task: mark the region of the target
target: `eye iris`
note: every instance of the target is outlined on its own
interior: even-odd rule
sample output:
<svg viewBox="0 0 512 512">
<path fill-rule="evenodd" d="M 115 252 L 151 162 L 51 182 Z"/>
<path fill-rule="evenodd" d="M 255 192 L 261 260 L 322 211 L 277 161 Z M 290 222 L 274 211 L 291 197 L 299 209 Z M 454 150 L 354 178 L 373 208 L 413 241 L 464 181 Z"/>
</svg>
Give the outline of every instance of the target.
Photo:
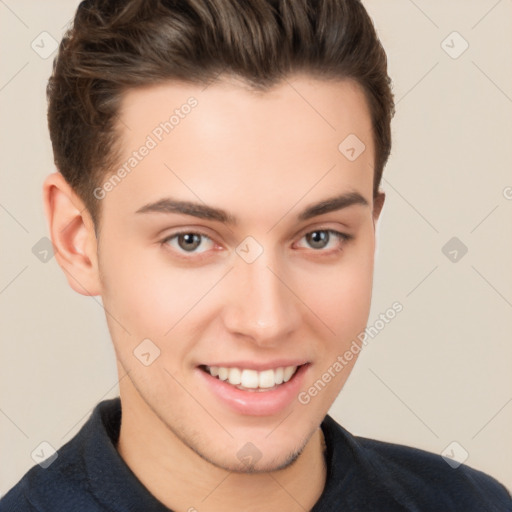
<svg viewBox="0 0 512 512">
<path fill-rule="evenodd" d="M 326 231 L 315 231 L 306 235 L 306 238 L 309 245 L 314 248 L 322 248 L 326 246 L 329 241 L 329 233 Z"/>
<path fill-rule="evenodd" d="M 200 245 L 201 241 L 201 236 L 195 233 L 188 233 L 184 234 L 180 234 L 178 237 L 178 243 L 180 247 L 186 251 L 192 251 L 196 249 Z"/>
</svg>

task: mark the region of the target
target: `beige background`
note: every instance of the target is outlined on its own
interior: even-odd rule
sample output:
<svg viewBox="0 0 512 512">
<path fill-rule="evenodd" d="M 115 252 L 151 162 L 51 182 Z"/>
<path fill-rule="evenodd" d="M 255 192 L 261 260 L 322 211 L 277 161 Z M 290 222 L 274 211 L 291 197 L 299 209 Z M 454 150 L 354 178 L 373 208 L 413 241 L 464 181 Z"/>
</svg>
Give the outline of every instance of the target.
<svg viewBox="0 0 512 512">
<path fill-rule="evenodd" d="M 394 145 L 383 183 L 388 198 L 380 225 L 373 304 L 369 325 L 397 300 L 405 307 L 368 345 L 348 383 L 330 413 L 355 434 L 416 446 L 440 453 L 454 440 L 469 453 L 468 464 L 492 474 L 512 489 L 512 265 L 512 143 L 512 0 L 365 0 L 388 54 L 398 109 L 393 125 Z M 31 250 L 47 232 L 40 198 L 43 177 L 54 170 L 45 116 L 45 88 L 53 56 L 43 59 L 30 46 L 44 30 L 59 40 L 78 2 L 54 0 L 44 2 L 7 0 L 0 2 L 1 65 L 0 69 L 1 155 L 0 223 L 2 232 L 0 291 L 2 321 L 0 371 L 0 491 L 2 496 L 33 463 L 30 454 L 43 440 L 58 448 L 75 434 L 99 400 L 117 395 L 117 379 L 112 351 L 100 299 L 78 296 L 68 286 L 54 258 L 43 264 Z M 455 30 L 469 43 L 469 48 L 455 60 L 446 53 L 441 42 Z M 443 254 L 442 247 L 454 236 L 467 245 L 468 253 L 455 264 Z M 461 50 L 463 41 L 452 35 L 445 44 L 452 53 Z M 49 38 L 39 51 L 51 49 Z"/>
</svg>

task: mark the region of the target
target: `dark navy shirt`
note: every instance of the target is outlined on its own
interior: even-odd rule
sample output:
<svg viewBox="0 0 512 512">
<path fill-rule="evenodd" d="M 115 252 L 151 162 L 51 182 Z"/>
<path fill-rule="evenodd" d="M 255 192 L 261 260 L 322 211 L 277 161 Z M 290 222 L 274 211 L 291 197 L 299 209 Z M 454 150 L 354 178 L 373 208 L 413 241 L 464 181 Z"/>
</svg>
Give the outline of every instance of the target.
<svg viewBox="0 0 512 512">
<path fill-rule="evenodd" d="M 462 465 L 454 469 L 440 456 L 412 448 L 353 436 L 328 416 L 321 423 L 326 445 L 327 478 L 323 493 L 311 512 L 353 511 L 362 512 L 370 511 L 495 512 L 512 511 L 512 498 L 506 489 L 495 480 L 483 473 Z M 54 462 L 45 469 L 35 465 L 0 502 L 0 512 L 105 512 L 170 512 L 167 508 L 151 495 L 124 462 L 116 450 L 121 418 L 121 405 L 118 398 L 100 403 L 95 409 L 91 417 L 75 437 L 60 449 Z"/>
</svg>

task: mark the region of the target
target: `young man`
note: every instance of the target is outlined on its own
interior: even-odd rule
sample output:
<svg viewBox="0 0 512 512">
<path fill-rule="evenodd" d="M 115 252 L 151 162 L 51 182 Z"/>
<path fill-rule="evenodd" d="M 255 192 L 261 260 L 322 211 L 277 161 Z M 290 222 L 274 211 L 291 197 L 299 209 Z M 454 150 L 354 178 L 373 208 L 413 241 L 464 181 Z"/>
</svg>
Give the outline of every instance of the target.
<svg viewBox="0 0 512 512">
<path fill-rule="evenodd" d="M 441 457 L 415 449 L 354 437 L 326 414 L 355 364 L 370 309 L 376 225 L 385 199 L 378 185 L 391 148 L 390 123 L 394 109 L 385 56 L 366 11 L 358 0 L 291 1 L 177 0 L 172 2 L 93 0 L 80 4 L 72 28 L 62 42 L 48 89 L 50 130 L 58 172 L 46 178 L 44 200 L 57 259 L 75 292 L 101 296 L 118 362 L 121 399 L 100 403 L 87 423 L 46 467 L 34 467 L 0 503 L 0 511 L 331 511 L 335 510 L 512 511 L 512 500 L 504 487 L 484 474 L 464 466 L 453 470 Z"/>
</svg>

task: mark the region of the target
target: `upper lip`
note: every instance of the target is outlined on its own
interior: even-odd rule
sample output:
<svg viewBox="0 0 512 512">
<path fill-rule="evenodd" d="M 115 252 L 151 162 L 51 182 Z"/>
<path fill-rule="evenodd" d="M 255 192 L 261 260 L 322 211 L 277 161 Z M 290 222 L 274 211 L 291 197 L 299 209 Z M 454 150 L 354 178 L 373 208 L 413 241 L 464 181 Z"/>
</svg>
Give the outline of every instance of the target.
<svg viewBox="0 0 512 512">
<path fill-rule="evenodd" d="M 256 370 L 257 371 L 261 371 L 283 367 L 292 366 L 301 366 L 308 363 L 308 361 L 303 359 L 284 359 L 278 360 L 264 362 L 246 361 L 241 361 L 219 362 L 204 364 L 199 366 L 236 368 Z"/>
</svg>

